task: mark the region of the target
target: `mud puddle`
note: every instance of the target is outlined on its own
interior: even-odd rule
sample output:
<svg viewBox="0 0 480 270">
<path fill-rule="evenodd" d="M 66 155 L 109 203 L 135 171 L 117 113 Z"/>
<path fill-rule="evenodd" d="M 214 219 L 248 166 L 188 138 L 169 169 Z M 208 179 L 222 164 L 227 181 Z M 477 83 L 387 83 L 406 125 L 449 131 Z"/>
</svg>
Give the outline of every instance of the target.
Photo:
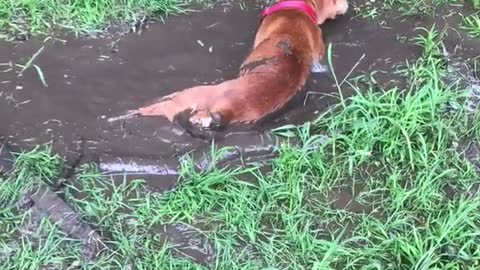
<svg viewBox="0 0 480 270">
<path fill-rule="evenodd" d="M 168 163 L 176 160 L 177 153 L 184 153 L 197 149 L 209 149 L 210 143 L 199 139 L 194 139 L 179 127 L 161 119 L 145 118 L 109 123 L 106 118 L 118 115 L 165 95 L 192 85 L 218 82 L 235 76 L 239 65 L 250 49 L 258 23 L 259 7 L 250 4 L 245 11 L 236 4 L 232 7 L 219 4 L 215 8 L 186 16 L 172 17 L 164 24 L 153 24 L 140 35 L 131 34 L 119 41 L 95 39 L 82 39 L 50 40 L 44 43 L 37 39 L 21 43 L 0 45 L 0 63 L 25 64 L 41 47 L 46 46 L 34 61 L 40 67 L 48 87 L 44 86 L 35 68 L 29 68 L 18 78 L 18 67 L 2 66 L 0 90 L 0 134 L 8 137 L 10 142 L 22 148 L 28 148 L 46 142 L 53 142 L 54 150 L 71 162 L 81 155 L 82 162 L 97 161 L 103 154 L 164 160 Z M 352 19 L 353 9 L 345 16 L 323 26 L 326 41 L 333 43 L 333 60 L 335 72 L 340 82 L 347 76 L 353 77 L 371 70 L 390 70 L 393 64 L 418 55 L 419 49 L 410 44 L 398 42 L 398 35 L 405 35 L 411 32 L 411 23 L 400 24 L 395 31 L 366 20 Z M 248 147 L 252 137 L 272 128 L 288 124 L 300 124 L 311 119 L 337 101 L 329 96 L 337 94 L 331 74 L 313 74 L 303 93 L 299 95 L 280 113 L 247 132 L 251 134 L 245 137 L 235 136 L 235 140 L 216 138 L 216 144 Z M 342 90 L 346 96 L 352 92 L 344 84 Z M 79 154 L 76 150 L 81 141 L 85 146 Z M 382 42 L 374 42 L 381 37 Z"/>
</svg>

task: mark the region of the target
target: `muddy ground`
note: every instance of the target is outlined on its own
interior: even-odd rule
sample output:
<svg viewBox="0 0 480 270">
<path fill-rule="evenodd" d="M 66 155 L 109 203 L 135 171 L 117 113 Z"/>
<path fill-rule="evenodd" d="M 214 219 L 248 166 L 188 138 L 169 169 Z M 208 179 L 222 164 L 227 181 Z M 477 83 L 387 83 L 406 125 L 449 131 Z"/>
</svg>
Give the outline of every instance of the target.
<svg viewBox="0 0 480 270">
<path fill-rule="evenodd" d="M 171 17 L 164 23 L 150 24 L 138 34 L 130 34 L 123 38 L 115 39 L 72 38 L 43 40 L 37 39 L 15 43 L 0 43 L 0 106 L 0 134 L 20 150 L 52 141 L 55 151 L 72 163 L 81 148 L 83 162 L 96 161 L 105 153 L 111 155 L 168 159 L 177 153 L 211 145 L 201 139 L 194 139 L 179 127 L 160 118 L 141 118 L 109 123 L 106 118 L 117 116 L 160 97 L 189 86 L 218 82 L 235 76 L 239 65 L 250 49 L 258 23 L 259 7 L 253 4 L 242 9 L 239 4 L 228 7 L 219 4 L 214 8 L 185 16 Z M 403 38 L 416 35 L 413 29 L 419 26 L 458 26 L 461 16 L 437 17 L 434 22 L 428 17 L 375 21 L 356 17 L 352 7 L 346 15 L 323 25 L 325 41 L 333 44 L 333 61 L 336 74 L 341 82 L 349 72 L 349 78 L 371 71 L 391 71 L 394 65 L 419 55 L 420 49 Z M 304 91 L 283 110 L 258 126 L 249 129 L 249 134 L 242 143 L 241 135 L 236 136 L 234 141 L 216 139 L 219 144 L 249 144 L 253 133 L 288 124 L 300 124 L 312 119 L 337 100 L 327 97 L 338 92 L 330 73 L 312 74 Z M 447 50 L 466 61 L 478 53 L 476 42 L 454 28 L 445 40 Z M 42 71 L 48 86 L 43 85 L 35 68 L 29 68 L 18 77 L 19 66 L 11 68 L 8 64 L 25 64 L 42 46 L 46 47 L 34 61 Z M 382 77 L 381 84 L 398 78 L 392 74 Z M 345 96 L 353 91 L 344 84 L 342 88 Z M 468 10 L 468 6 L 457 10 L 458 14 Z"/>
<path fill-rule="evenodd" d="M 182 16 L 169 18 L 165 24 L 159 23 L 151 24 L 139 34 L 130 34 L 120 39 L 51 39 L 44 43 L 38 39 L 12 44 L 0 43 L 0 63 L 14 63 L 25 64 L 42 46 L 46 46 L 35 62 L 43 72 L 48 87 L 43 86 L 36 70 L 30 67 L 20 78 L 9 66 L 3 66 L 0 81 L 0 134 L 8 136 L 10 142 L 22 149 L 52 141 L 55 151 L 66 158 L 69 164 L 82 154 L 82 162 L 97 161 L 102 154 L 168 160 L 178 152 L 184 152 L 201 147 L 208 147 L 211 143 L 198 139 L 193 139 L 180 128 L 162 119 L 147 118 L 108 123 L 106 118 L 119 115 L 162 96 L 193 85 L 217 82 L 235 76 L 239 65 L 250 49 L 259 20 L 260 7 L 250 4 L 245 10 L 238 5 L 227 7 L 218 4 L 215 8 Z M 326 41 L 333 44 L 333 60 L 337 76 L 341 81 L 351 70 L 365 53 L 365 57 L 352 72 L 350 77 L 372 70 L 390 70 L 392 65 L 417 56 L 420 50 L 411 44 L 400 42 L 398 36 L 411 35 L 415 22 L 395 24 L 395 32 L 372 21 L 352 18 L 355 12 L 351 8 L 347 15 L 323 26 Z M 261 125 L 254 128 L 253 132 L 261 132 L 272 127 L 288 124 L 299 124 L 312 119 L 336 100 L 327 97 L 338 92 L 330 75 L 323 73 L 312 76 L 303 92 L 284 110 Z M 242 136 L 235 136 L 235 140 L 225 144 L 249 144 L 252 137 L 250 133 L 242 142 Z M 343 87 L 344 94 L 348 95 L 352 90 Z"/>
</svg>

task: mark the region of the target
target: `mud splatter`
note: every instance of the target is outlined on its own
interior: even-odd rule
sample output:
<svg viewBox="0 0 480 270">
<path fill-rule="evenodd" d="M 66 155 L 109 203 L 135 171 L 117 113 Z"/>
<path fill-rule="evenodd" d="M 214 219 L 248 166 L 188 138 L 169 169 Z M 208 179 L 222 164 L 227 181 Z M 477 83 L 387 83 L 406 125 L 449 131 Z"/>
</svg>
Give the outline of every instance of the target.
<svg viewBox="0 0 480 270">
<path fill-rule="evenodd" d="M 279 42 L 275 45 L 279 48 L 286 54 L 284 55 L 290 56 L 294 54 L 293 47 L 290 41 L 288 40 L 283 40 Z"/>
<path fill-rule="evenodd" d="M 266 58 L 258 60 L 251 62 L 246 63 L 240 67 L 240 75 L 244 75 L 244 74 L 249 72 L 260 66 L 268 64 L 271 61 L 277 58 L 278 57 L 268 57 L 270 58 Z"/>
</svg>

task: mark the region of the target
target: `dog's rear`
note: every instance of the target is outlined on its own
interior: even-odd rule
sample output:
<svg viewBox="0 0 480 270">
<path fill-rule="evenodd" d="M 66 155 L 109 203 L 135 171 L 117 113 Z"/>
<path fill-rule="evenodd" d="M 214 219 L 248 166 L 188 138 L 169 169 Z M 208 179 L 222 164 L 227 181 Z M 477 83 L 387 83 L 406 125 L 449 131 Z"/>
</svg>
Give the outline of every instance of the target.
<svg viewBox="0 0 480 270">
<path fill-rule="evenodd" d="M 310 62 L 300 61 L 293 45 L 283 37 L 270 39 L 259 45 L 256 51 L 265 51 L 265 53 L 257 53 L 258 57 L 254 55 L 248 58 L 242 67 L 238 78 L 215 85 L 194 87 L 178 92 L 166 97 L 154 104 L 138 109 L 140 114 L 146 116 L 162 115 L 172 121 L 178 113 L 189 109 L 193 111 L 190 120 L 193 124 L 205 128 L 237 123 L 249 123 L 254 122 L 275 111 L 291 99 L 304 84 L 309 74 Z"/>
</svg>

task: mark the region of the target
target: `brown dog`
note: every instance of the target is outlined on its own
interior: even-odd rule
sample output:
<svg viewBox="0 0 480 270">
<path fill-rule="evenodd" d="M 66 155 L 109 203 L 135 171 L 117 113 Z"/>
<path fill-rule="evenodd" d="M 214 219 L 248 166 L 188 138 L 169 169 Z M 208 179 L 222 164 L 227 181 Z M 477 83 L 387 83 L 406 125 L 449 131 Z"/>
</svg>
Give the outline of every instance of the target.
<svg viewBox="0 0 480 270">
<path fill-rule="evenodd" d="M 319 61 L 324 57 L 325 49 L 321 30 L 317 25 L 321 24 L 327 19 L 333 19 L 338 15 L 344 14 L 348 8 L 347 0 L 303 0 L 299 1 L 285 0 L 279 0 L 276 4 L 264 11 L 261 24 L 256 35 L 252 51 L 241 66 L 239 74 L 237 78 L 216 85 L 198 86 L 186 89 L 167 96 L 161 99 L 157 103 L 140 108 L 131 114 L 143 116 L 163 116 L 174 122 L 175 116 L 184 111 L 191 110 L 190 119 L 191 124 L 202 129 L 215 129 L 222 125 L 227 125 L 237 123 L 253 123 L 274 112 L 287 103 L 304 85 L 311 70 L 314 71 L 320 67 Z"/>
</svg>

